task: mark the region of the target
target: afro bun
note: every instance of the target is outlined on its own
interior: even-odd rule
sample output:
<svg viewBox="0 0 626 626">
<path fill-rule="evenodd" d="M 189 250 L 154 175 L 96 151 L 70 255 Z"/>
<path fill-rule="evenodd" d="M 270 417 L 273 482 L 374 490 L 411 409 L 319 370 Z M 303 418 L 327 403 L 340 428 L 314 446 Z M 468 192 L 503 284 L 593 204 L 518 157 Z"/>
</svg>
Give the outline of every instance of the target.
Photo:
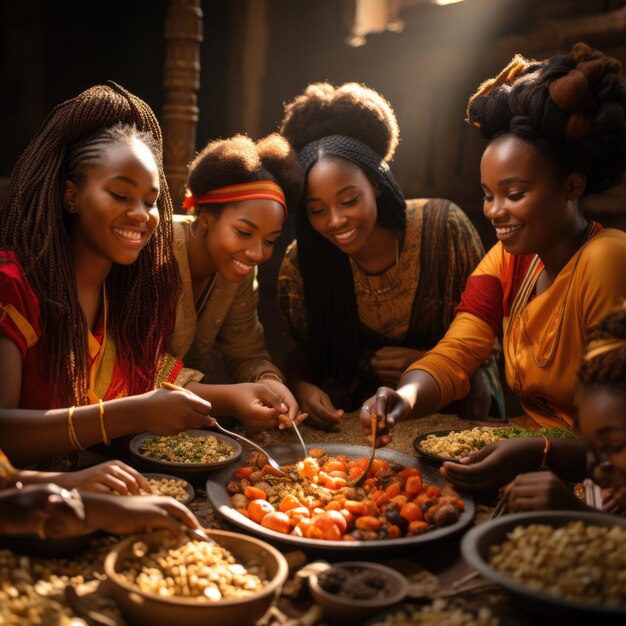
<svg viewBox="0 0 626 626">
<path fill-rule="evenodd" d="M 392 159 L 399 141 L 399 130 L 395 114 L 389 102 L 378 92 L 361 84 L 352 82 L 336 87 L 326 82 L 310 84 L 304 91 L 292 101 L 284 105 L 284 116 L 280 124 L 280 133 L 287 138 L 296 151 L 300 151 L 306 144 L 329 135 L 343 135 L 359 140 L 371 148 L 384 160 L 388 162 Z"/>
<path fill-rule="evenodd" d="M 200 153 L 189 164 L 188 181 L 187 186 L 193 195 L 200 196 L 220 187 L 269 179 L 278 183 L 285 194 L 288 207 L 292 207 L 300 200 L 304 182 L 303 173 L 294 150 L 284 138 L 275 133 L 256 142 L 244 135 L 239 134 L 227 139 L 211 140 Z"/>
</svg>

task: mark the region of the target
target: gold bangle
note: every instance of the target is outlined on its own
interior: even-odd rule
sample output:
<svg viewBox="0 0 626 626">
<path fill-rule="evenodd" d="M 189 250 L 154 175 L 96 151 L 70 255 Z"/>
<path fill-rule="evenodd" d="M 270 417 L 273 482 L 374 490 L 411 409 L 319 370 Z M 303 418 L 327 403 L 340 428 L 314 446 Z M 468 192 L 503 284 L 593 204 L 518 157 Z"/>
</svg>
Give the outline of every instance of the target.
<svg viewBox="0 0 626 626">
<path fill-rule="evenodd" d="M 75 429 L 72 420 L 75 406 L 71 406 L 68 410 L 68 433 L 70 442 L 72 446 L 75 450 L 82 451 L 83 449 L 77 437 Z"/>
<path fill-rule="evenodd" d="M 551 445 L 549 438 L 545 436 L 543 436 L 545 442 L 545 446 L 543 452 L 541 463 L 538 469 L 541 470 L 548 470 L 550 469 L 547 462 L 549 451 L 550 453 Z"/>
<path fill-rule="evenodd" d="M 107 435 L 104 424 L 104 407 L 102 399 L 99 399 L 99 417 L 101 430 L 104 444 L 109 446 L 111 442 Z"/>
</svg>

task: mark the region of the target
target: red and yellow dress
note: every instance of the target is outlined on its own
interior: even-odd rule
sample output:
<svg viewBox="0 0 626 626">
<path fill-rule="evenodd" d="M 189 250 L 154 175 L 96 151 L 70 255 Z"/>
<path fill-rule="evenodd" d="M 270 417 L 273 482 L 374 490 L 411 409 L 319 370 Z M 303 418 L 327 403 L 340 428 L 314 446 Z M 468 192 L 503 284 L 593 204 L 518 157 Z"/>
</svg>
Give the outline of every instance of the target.
<svg viewBox="0 0 626 626">
<path fill-rule="evenodd" d="M 469 375 L 490 356 L 495 336 L 502 334 L 507 384 L 518 397 L 531 425 L 543 427 L 572 427 L 575 413 L 575 396 L 578 384 L 576 375 L 582 356 L 587 331 L 626 297 L 626 233 L 592 223 L 585 242 L 569 261 L 546 291 L 537 295 L 535 291 L 536 282 L 544 267 L 537 256 L 511 255 L 499 242 L 491 249 L 469 278 L 454 320 L 443 338 L 436 347 L 406 370 L 423 370 L 434 376 L 441 393 L 440 406 L 445 406 L 454 399 L 463 397 L 469 390 Z"/>
<path fill-rule="evenodd" d="M 40 365 L 42 357 L 40 340 L 42 336 L 39 299 L 25 277 L 23 270 L 14 252 L 0 249 L 0 334 L 14 342 L 21 352 L 22 360 L 21 393 L 18 408 L 41 410 L 53 408 L 53 383 L 43 375 Z M 107 305 L 105 296 L 103 309 L 94 329 L 88 336 L 89 362 L 90 367 L 88 395 L 90 403 L 97 403 L 99 399 L 110 400 L 127 395 L 127 389 L 117 353 L 113 334 L 107 331 Z M 166 354 L 159 365 L 155 387 L 165 380 L 182 384 L 198 377 L 184 368 L 181 361 Z"/>
</svg>

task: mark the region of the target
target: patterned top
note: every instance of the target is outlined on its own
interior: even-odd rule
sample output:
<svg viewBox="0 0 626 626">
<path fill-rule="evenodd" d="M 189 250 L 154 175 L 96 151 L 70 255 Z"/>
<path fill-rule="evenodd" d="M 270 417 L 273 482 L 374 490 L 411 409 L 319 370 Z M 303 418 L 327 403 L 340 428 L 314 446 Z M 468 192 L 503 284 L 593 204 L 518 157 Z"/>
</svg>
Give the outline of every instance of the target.
<svg viewBox="0 0 626 626">
<path fill-rule="evenodd" d="M 367 370 L 373 352 L 380 347 L 394 345 L 423 350 L 433 347 L 442 336 L 454 317 L 454 308 L 458 304 L 467 279 L 484 254 L 484 249 L 474 226 L 459 207 L 445 200 L 414 199 L 407 201 L 407 224 L 397 264 L 380 276 L 365 275 L 351 259 L 351 263 L 360 324 L 363 331 L 376 339 L 370 346 L 364 345 L 359 376 L 361 380 L 371 378 L 372 374 Z M 295 341 L 306 349 L 308 327 L 303 282 L 297 265 L 297 244 L 294 240 L 288 247 L 279 272 L 278 283 L 279 306 Z M 496 366 L 491 364 L 488 384 L 497 398 L 501 399 Z"/>
</svg>

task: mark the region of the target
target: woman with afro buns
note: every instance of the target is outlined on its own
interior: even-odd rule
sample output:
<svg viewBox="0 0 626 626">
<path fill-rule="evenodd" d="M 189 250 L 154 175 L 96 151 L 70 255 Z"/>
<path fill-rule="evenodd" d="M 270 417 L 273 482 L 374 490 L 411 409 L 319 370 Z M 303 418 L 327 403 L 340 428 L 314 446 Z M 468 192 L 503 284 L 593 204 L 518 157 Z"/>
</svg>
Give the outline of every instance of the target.
<svg viewBox="0 0 626 626">
<path fill-rule="evenodd" d="M 397 419 L 425 415 L 467 392 L 469 373 L 489 354 L 494 337 L 502 334 L 507 383 L 519 399 L 525 414 L 519 421 L 533 427 L 572 428 L 575 414 L 576 370 L 582 356 L 586 332 L 626 296 L 626 235 L 623 231 L 603 228 L 583 215 L 578 203 L 583 194 L 603 192 L 618 183 L 626 167 L 626 87 L 619 62 L 584 44 L 575 44 L 570 54 L 556 56 L 542 62 L 528 61 L 518 56 L 495 78 L 484 82 L 468 104 L 468 121 L 482 132 L 488 143 L 481 160 L 481 182 L 484 193 L 484 214 L 494 227 L 498 240 L 469 279 L 455 318 L 443 340 L 429 354 L 409 367 L 396 391 L 383 387 L 367 404 L 383 418 L 379 423 L 379 444 L 390 441 L 389 431 Z M 506 482 L 519 470 L 505 459 L 509 446 L 493 446 L 461 465 L 444 464 L 443 472 L 452 480 L 474 482 L 475 486 Z M 361 416 L 364 429 L 369 420 L 365 410 Z"/>
<path fill-rule="evenodd" d="M 302 172 L 294 152 L 286 140 L 276 133 L 256 142 L 243 134 L 209 142 L 190 164 L 184 208 L 195 216 L 174 221 L 174 246 L 183 284 L 183 291 L 178 303 L 175 330 L 169 341 L 169 350 L 188 365 L 204 373 L 207 382 L 235 382 L 237 386 L 211 384 L 212 405 L 220 407 L 222 394 L 226 396 L 224 412 L 236 416 L 249 431 L 261 430 L 279 424 L 289 426 L 292 420 L 304 419 L 293 396 L 284 384 L 283 374 L 272 362 L 265 345 L 263 329 L 258 317 L 257 266 L 270 259 L 288 212 L 302 193 Z M 257 403 L 255 411 L 248 410 L 250 402 Z"/>
<path fill-rule="evenodd" d="M 399 141 L 399 128 L 391 105 L 375 90 L 353 82 L 336 87 L 328 83 L 313 83 L 287 105 L 279 131 L 297 151 L 306 176 L 304 196 L 296 211 L 296 239 L 287 250 L 279 272 L 279 304 L 297 345 L 290 355 L 290 372 L 296 397 L 312 425 L 325 429 L 339 424 L 346 410 L 356 409 L 380 384 L 396 385 L 407 366 L 438 342 L 451 321 L 467 278 L 484 253 L 480 240 L 468 217 L 455 205 L 444 199 L 423 199 L 406 201 L 388 165 Z M 494 363 L 477 370 L 466 404 L 450 410 L 468 417 L 486 417 L 492 405 L 492 395 L 501 400 L 496 368 Z"/>
</svg>

